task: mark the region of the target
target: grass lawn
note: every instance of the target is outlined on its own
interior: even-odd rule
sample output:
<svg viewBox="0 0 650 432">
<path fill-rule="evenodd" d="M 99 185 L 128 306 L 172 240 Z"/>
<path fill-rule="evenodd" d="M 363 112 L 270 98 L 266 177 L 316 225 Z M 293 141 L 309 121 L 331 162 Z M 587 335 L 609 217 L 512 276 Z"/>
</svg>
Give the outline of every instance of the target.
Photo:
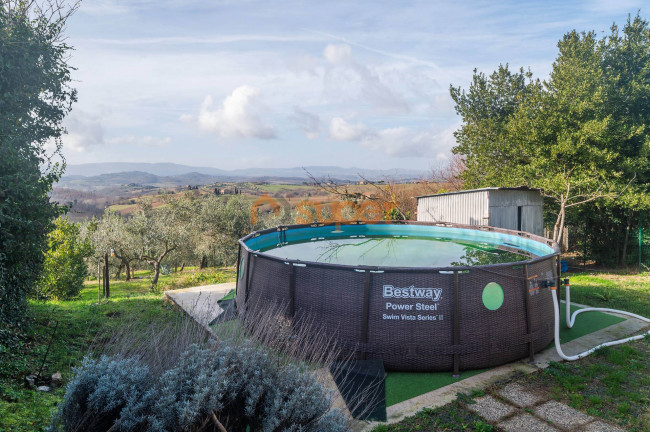
<svg viewBox="0 0 650 432">
<path fill-rule="evenodd" d="M 627 311 L 650 318 L 650 273 L 646 272 L 640 275 L 602 274 L 589 273 L 565 274 L 570 278 L 571 286 L 571 301 L 591 306 L 609 308 Z"/>
<path fill-rule="evenodd" d="M 558 400 L 590 415 L 603 418 L 618 424 L 626 430 L 642 432 L 650 430 L 650 337 L 645 339 L 618 346 L 602 348 L 592 355 L 579 361 L 568 363 L 552 363 L 550 367 L 538 373 L 522 378 L 523 385 L 548 394 L 553 399 Z"/>
<path fill-rule="evenodd" d="M 428 431 L 432 432 L 449 431 L 501 432 L 502 429 L 497 428 L 487 422 L 479 416 L 466 408 L 466 404 L 473 402 L 471 397 L 483 395 L 483 392 L 476 392 L 471 396 L 465 396 L 459 395 L 458 399 L 444 406 L 434 409 L 426 408 L 414 415 L 405 419 L 398 423 L 390 425 L 382 425 L 374 427 L 373 432 L 399 432 Z"/>
<path fill-rule="evenodd" d="M 56 323 L 58 328 L 41 374 L 47 377 L 58 371 L 62 372 L 64 385 L 71 375 L 71 368 L 79 364 L 98 334 L 122 326 L 127 318 L 137 316 L 137 326 L 148 327 L 153 323 L 166 321 L 176 316 L 179 312 L 163 302 L 162 290 L 231 281 L 235 277 L 233 269 L 209 270 L 199 272 L 191 271 L 160 277 L 158 293 L 149 292 L 150 281 L 148 272 L 136 272 L 136 278 L 128 283 L 123 280 L 111 282 L 111 299 L 97 306 L 97 281 L 87 282 L 78 299 L 69 301 L 30 302 L 28 310 L 28 325 L 15 336 L 0 328 L 0 431 L 39 431 L 48 425 L 51 414 L 64 394 L 64 388 L 57 389 L 50 393 L 37 392 L 24 386 L 24 377 L 39 370 Z"/>
</svg>

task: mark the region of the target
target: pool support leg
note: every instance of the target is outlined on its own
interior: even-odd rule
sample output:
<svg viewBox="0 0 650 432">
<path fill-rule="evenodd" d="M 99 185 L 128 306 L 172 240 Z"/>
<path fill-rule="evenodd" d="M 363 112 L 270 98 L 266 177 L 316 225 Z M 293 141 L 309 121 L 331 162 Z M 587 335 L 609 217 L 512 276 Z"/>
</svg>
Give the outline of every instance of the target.
<svg viewBox="0 0 650 432">
<path fill-rule="evenodd" d="M 459 320 L 460 320 L 459 293 L 459 275 L 458 271 L 454 271 L 453 278 L 454 276 L 454 319 L 453 342 L 456 349 L 459 347 L 460 343 Z M 459 369 L 460 365 L 460 355 L 457 351 L 453 355 L 453 377 L 456 378 L 460 377 L 460 373 Z"/>
<path fill-rule="evenodd" d="M 361 331 L 360 340 L 363 345 L 367 344 L 368 340 L 368 330 L 369 308 L 369 303 L 371 280 L 371 274 L 369 270 L 366 270 L 365 273 L 364 292 L 363 299 L 362 314 Z M 364 349 L 361 353 L 361 359 L 365 361 L 367 354 Z"/>
<path fill-rule="evenodd" d="M 523 291 L 525 300 L 527 332 L 528 337 L 530 338 L 528 343 L 529 351 L 529 362 L 533 363 L 535 359 L 534 356 L 534 344 L 532 338 L 532 332 L 531 311 L 529 285 L 529 277 L 528 264 L 523 264 L 524 280 L 524 289 Z"/>
</svg>

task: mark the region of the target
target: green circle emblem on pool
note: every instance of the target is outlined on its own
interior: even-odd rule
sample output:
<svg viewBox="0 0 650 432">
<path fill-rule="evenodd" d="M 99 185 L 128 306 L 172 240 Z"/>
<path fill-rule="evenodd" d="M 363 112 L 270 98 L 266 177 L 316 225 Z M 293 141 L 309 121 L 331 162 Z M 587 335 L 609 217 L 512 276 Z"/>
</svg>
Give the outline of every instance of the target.
<svg viewBox="0 0 650 432">
<path fill-rule="evenodd" d="M 498 284 L 494 282 L 489 282 L 485 287 L 482 294 L 482 300 L 485 307 L 490 310 L 495 310 L 499 309 L 502 305 L 504 300 L 504 293 L 502 287 Z"/>
</svg>

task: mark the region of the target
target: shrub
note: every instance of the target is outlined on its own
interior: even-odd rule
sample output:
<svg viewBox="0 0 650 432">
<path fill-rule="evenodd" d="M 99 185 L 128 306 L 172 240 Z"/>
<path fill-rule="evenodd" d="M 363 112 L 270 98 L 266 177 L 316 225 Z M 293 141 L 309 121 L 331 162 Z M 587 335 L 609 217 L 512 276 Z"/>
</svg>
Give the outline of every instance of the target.
<svg viewBox="0 0 650 432">
<path fill-rule="evenodd" d="M 146 412 L 152 393 L 147 391 L 151 386 L 152 378 L 148 368 L 134 359 L 102 356 L 98 361 L 87 356 L 79 368 L 75 368 L 75 378 L 67 385 L 65 397 L 53 418 L 50 430 L 77 431 L 87 430 L 98 431 L 106 431 L 114 425 L 113 432 L 136 430 L 144 424 L 145 417 L 141 413 Z"/>
<path fill-rule="evenodd" d="M 48 249 L 45 255 L 44 269 L 34 294 L 39 298 L 48 299 L 70 299 L 78 296 L 88 272 L 84 259 L 90 252 L 90 247 L 87 241 L 81 240 L 79 236 L 79 227 L 72 223 L 68 222 L 67 218 L 60 218 L 55 221 L 55 228 L 48 236 Z"/>
<path fill-rule="evenodd" d="M 246 343 L 240 345 L 221 341 L 216 347 L 208 348 L 195 344 L 182 354 L 175 366 L 153 379 L 147 367 L 134 360 L 103 356 L 98 361 L 87 358 L 76 372 L 76 376 L 68 386 L 66 395 L 50 429 L 55 430 L 60 427 L 66 432 L 81 430 L 107 430 L 113 426 L 113 431 L 185 431 L 198 430 L 217 421 L 230 432 L 258 431 L 335 432 L 347 430 L 345 415 L 335 410 L 330 410 L 331 400 L 327 390 L 312 375 L 294 364 L 281 362 L 258 346 Z"/>
<path fill-rule="evenodd" d="M 252 345 L 234 346 L 222 342 L 215 350 L 199 348 L 196 344 L 182 356 L 179 364 L 161 376 L 156 394 L 161 395 L 153 404 L 148 431 L 171 430 L 187 430 L 202 425 L 213 413 L 228 431 L 245 431 L 248 427 L 252 431 L 345 431 L 345 418 L 336 412 L 329 413 L 330 401 L 325 389 L 309 374 L 301 371 L 294 364 L 279 365 L 261 349 Z"/>
</svg>

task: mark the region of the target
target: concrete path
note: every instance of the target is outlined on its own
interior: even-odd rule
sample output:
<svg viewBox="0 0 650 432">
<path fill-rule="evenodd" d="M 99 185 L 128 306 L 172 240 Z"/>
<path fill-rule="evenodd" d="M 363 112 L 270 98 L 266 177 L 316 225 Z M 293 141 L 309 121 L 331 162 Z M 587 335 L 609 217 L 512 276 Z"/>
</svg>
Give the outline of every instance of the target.
<svg viewBox="0 0 650 432">
<path fill-rule="evenodd" d="M 223 312 L 217 302 L 235 288 L 236 283 L 234 282 L 196 287 L 167 291 L 164 294 L 166 299 L 171 301 L 195 319 L 200 324 L 206 327 L 219 315 Z"/>
</svg>

